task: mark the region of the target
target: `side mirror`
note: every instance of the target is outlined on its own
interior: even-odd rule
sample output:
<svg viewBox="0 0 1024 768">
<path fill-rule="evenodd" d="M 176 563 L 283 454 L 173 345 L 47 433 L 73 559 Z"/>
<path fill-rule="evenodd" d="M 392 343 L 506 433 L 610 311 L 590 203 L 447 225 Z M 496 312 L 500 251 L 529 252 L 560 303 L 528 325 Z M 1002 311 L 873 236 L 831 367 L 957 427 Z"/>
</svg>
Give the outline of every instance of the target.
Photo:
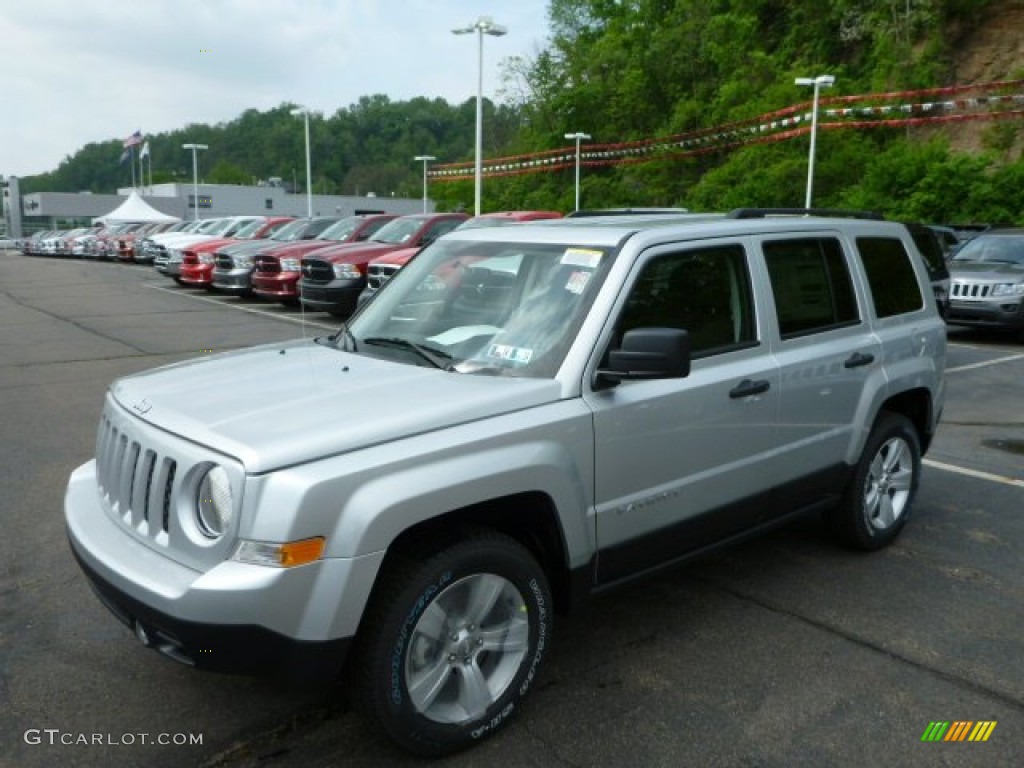
<svg viewBox="0 0 1024 768">
<path fill-rule="evenodd" d="M 634 329 L 625 333 L 620 348 L 609 351 L 607 368 L 597 370 L 597 381 L 613 386 L 624 380 L 678 378 L 689 376 L 691 357 L 691 346 L 688 332 L 683 329 L 650 327 Z"/>
</svg>

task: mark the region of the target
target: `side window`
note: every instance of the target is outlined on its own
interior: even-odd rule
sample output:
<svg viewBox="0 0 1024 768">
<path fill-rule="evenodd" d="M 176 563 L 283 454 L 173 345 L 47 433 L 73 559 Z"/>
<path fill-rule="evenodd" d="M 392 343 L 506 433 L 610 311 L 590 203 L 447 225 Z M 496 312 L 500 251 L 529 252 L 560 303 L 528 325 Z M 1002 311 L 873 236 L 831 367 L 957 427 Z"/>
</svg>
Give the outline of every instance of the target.
<svg viewBox="0 0 1024 768">
<path fill-rule="evenodd" d="M 756 342 L 754 316 L 746 254 L 739 244 L 680 252 L 658 257 L 644 267 L 628 298 L 617 328 L 619 339 L 626 331 L 639 327 L 667 327 L 684 329 L 689 331 L 694 358 Z"/>
<path fill-rule="evenodd" d="M 463 222 L 458 219 L 440 221 L 431 226 L 425 234 L 423 240 L 425 244 L 433 241 L 453 230 L 457 226 Z"/>
<path fill-rule="evenodd" d="M 839 243 L 835 238 L 807 238 L 805 239 L 764 242 L 763 249 L 774 295 L 780 333 L 783 339 L 819 332 L 860 322 L 848 266 Z"/>
<path fill-rule="evenodd" d="M 923 307 L 923 298 L 908 252 L 898 238 L 857 238 L 857 244 L 873 298 L 877 316 L 883 318 L 915 311 Z"/>
</svg>

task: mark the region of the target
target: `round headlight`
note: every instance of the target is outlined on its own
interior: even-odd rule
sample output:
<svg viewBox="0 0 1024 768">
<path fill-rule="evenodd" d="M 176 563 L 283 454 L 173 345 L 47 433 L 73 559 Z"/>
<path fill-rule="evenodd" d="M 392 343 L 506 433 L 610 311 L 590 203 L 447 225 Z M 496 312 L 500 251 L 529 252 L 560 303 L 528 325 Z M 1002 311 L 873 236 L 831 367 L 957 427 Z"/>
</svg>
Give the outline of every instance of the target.
<svg viewBox="0 0 1024 768">
<path fill-rule="evenodd" d="M 205 473 L 199 484 L 196 502 L 196 522 L 201 533 L 208 538 L 215 539 L 221 537 L 229 528 L 233 513 L 233 499 L 228 474 L 222 466 L 214 466 Z"/>
</svg>

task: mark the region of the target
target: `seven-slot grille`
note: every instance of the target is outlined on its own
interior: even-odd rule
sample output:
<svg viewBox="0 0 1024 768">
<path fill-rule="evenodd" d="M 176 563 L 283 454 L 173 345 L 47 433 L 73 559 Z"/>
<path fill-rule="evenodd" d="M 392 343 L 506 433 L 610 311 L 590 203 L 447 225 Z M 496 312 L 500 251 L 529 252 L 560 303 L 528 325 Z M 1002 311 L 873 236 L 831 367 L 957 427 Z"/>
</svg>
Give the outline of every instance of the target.
<svg viewBox="0 0 1024 768">
<path fill-rule="evenodd" d="M 985 298 L 989 296 L 992 287 L 990 284 L 980 283 L 953 282 L 951 285 L 951 297 L 965 299 Z"/>
<path fill-rule="evenodd" d="M 144 446 L 116 426 L 105 416 L 101 419 L 96 448 L 97 478 L 100 492 L 114 514 L 139 534 L 166 546 L 168 541 L 174 483 L 178 463 L 171 457 L 163 456 Z"/>
<path fill-rule="evenodd" d="M 215 262 L 216 268 L 223 270 L 232 270 L 235 266 L 232 256 L 229 255 L 217 253 L 215 257 Z"/>
</svg>

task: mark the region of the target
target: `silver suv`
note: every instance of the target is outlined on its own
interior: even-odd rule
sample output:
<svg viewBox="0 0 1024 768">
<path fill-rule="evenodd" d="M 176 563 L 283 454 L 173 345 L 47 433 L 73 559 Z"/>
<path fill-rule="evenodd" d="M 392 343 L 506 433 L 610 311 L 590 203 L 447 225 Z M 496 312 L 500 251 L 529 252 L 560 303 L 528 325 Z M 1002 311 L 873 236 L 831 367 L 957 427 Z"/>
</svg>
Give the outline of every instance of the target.
<svg viewBox="0 0 1024 768">
<path fill-rule="evenodd" d="M 72 473 L 64 508 L 72 549 L 102 600 L 147 645 L 195 667 L 258 672 L 345 672 L 365 713 L 399 744 L 421 755 L 440 755 L 467 747 L 499 729 L 518 711 L 552 642 L 553 616 L 617 586 L 804 513 L 820 512 L 842 543 L 869 551 L 891 543 L 906 523 L 943 403 L 946 336 L 923 263 L 904 225 L 843 217 L 774 216 L 748 211 L 732 216 L 582 222 L 457 231 L 425 248 L 334 336 L 259 347 L 123 378 L 112 385 L 103 408 L 95 458 Z M 199 387 L 207 396 L 183 402 L 179 392 Z"/>
<path fill-rule="evenodd" d="M 955 252 L 949 264 L 951 278 L 950 307 L 947 320 L 953 324 L 1013 331 L 1019 340 L 1024 341 L 1024 229 L 989 230 L 971 239 Z"/>
</svg>

